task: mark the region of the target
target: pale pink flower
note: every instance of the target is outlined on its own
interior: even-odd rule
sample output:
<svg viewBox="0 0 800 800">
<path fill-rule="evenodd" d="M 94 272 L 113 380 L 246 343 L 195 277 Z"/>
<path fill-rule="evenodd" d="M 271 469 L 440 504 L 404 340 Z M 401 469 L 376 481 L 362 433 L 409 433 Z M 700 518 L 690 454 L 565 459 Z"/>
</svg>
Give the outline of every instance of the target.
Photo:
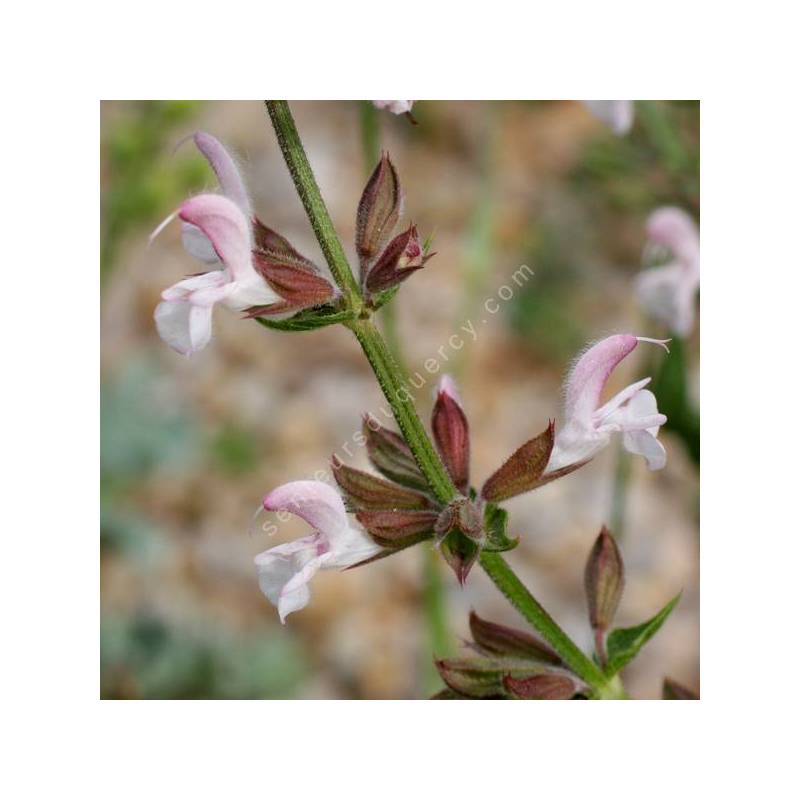
<svg viewBox="0 0 800 800">
<path fill-rule="evenodd" d="M 674 207 L 663 207 L 652 213 L 647 222 L 648 250 L 666 250 L 673 259 L 665 265 L 646 269 L 637 277 L 636 292 L 642 306 L 649 315 L 665 324 L 675 333 L 683 337 L 691 333 L 695 320 L 696 295 L 700 280 L 700 247 L 699 234 L 696 223 L 686 212 Z"/>
<path fill-rule="evenodd" d="M 666 452 L 657 437 L 659 427 L 666 422 L 666 417 L 658 412 L 655 395 L 644 389 L 651 379 L 645 378 L 625 388 L 601 406 L 602 392 L 612 373 L 619 363 L 636 348 L 639 342 L 653 342 L 666 348 L 666 342 L 625 334 L 607 337 L 590 347 L 577 361 L 568 375 L 565 388 L 565 418 L 563 426 L 559 429 L 546 471 L 551 472 L 590 459 L 609 443 L 613 434 L 622 432 L 624 448 L 630 452 L 644 456 L 651 470 L 661 469 L 666 464 Z"/>
<path fill-rule="evenodd" d="M 253 218 L 253 212 L 245 183 L 232 155 L 214 136 L 202 131 L 197 131 L 192 138 L 199 151 L 204 155 L 215 174 L 219 183 L 221 192 L 238 206 L 249 221 Z M 182 228 L 182 239 L 187 252 L 205 264 L 219 268 L 223 265 L 209 240 L 195 225 L 184 222 Z"/>
<path fill-rule="evenodd" d="M 204 348 L 210 340 L 212 332 L 212 314 L 214 305 L 221 303 L 234 310 L 241 311 L 254 306 L 269 305 L 282 300 L 254 269 L 252 259 L 253 236 L 251 223 L 237 204 L 226 196 L 205 193 L 184 202 L 175 214 L 171 215 L 159 229 L 177 215 L 184 222 L 196 228 L 201 236 L 207 239 L 223 268 L 186 278 L 162 292 L 162 301 L 157 307 L 154 315 L 158 333 L 168 345 L 181 354 L 190 355 Z"/>
<path fill-rule="evenodd" d="M 392 113 L 398 115 L 410 112 L 415 101 L 411 100 L 372 100 L 373 104 L 376 108 L 389 110 Z"/>
<path fill-rule="evenodd" d="M 628 133 L 633 126 L 634 116 L 634 102 L 630 100 L 584 100 L 583 103 L 592 114 L 608 126 L 615 134 L 620 135 Z"/>
<path fill-rule="evenodd" d="M 270 511 L 287 511 L 300 517 L 315 529 L 312 535 L 266 550 L 255 557 L 260 589 L 277 608 L 282 623 L 291 612 L 304 608 L 310 600 L 309 583 L 319 569 L 345 569 L 378 554 L 384 549 L 373 542 L 366 533 L 351 526 L 341 497 L 331 486 L 319 481 L 294 481 L 276 488 L 264 498 L 263 507 Z"/>
</svg>

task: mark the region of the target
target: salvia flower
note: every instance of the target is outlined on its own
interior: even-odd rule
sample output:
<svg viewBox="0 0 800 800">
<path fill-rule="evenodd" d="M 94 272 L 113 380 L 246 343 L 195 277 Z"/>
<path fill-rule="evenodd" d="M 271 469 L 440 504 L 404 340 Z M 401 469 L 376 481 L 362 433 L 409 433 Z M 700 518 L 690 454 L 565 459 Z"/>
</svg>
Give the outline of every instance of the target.
<svg viewBox="0 0 800 800">
<path fill-rule="evenodd" d="M 634 102 L 630 100 L 584 100 L 583 103 L 592 114 L 604 123 L 617 135 L 623 135 L 629 132 L 633 125 L 634 119 Z"/>
<path fill-rule="evenodd" d="M 672 259 L 668 264 L 647 269 L 638 276 L 636 284 L 637 295 L 642 306 L 649 315 L 667 325 L 671 331 L 684 338 L 691 333 L 695 320 L 695 299 L 700 280 L 700 247 L 699 234 L 696 223 L 686 212 L 674 207 L 662 207 L 651 214 L 646 225 L 648 241 L 646 253 L 665 249 Z"/>
<path fill-rule="evenodd" d="M 312 263 L 299 254 L 286 239 L 265 226 L 253 215 L 245 184 L 233 158 L 216 138 L 200 131 L 193 136 L 195 144 L 209 162 L 219 181 L 222 194 L 202 194 L 185 202 L 156 229 L 151 240 L 176 216 L 182 220 L 182 239 L 187 252 L 213 270 L 190 276 L 164 291 L 155 313 L 156 326 L 160 336 L 168 345 L 181 354 L 190 355 L 204 348 L 211 338 L 213 306 L 218 303 L 251 316 L 283 315 L 328 302 L 336 296 L 336 290 Z"/>
<path fill-rule="evenodd" d="M 260 589 L 277 608 L 282 623 L 287 615 L 305 607 L 310 599 L 309 582 L 320 569 L 344 569 L 378 555 L 383 549 L 360 530 L 351 526 L 341 497 L 331 486 L 319 481 L 295 481 L 276 488 L 263 499 L 263 507 L 270 511 L 286 511 L 302 518 L 315 529 L 309 536 L 266 550 L 255 557 Z"/>
<path fill-rule="evenodd" d="M 609 336 L 590 347 L 576 362 L 566 379 L 565 404 L 565 423 L 557 434 L 547 468 L 548 473 L 588 461 L 609 443 L 613 434 L 622 432 L 624 448 L 630 452 L 644 456 L 651 470 L 661 469 L 666 464 L 666 454 L 663 445 L 656 439 L 659 427 L 666 422 L 666 417 L 658 412 L 655 395 L 644 388 L 652 379 L 646 378 L 631 384 L 605 403 L 601 404 L 603 390 L 615 367 L 642 342 L 654 342 L 666 348 L 666 342 L 627 334 Z"/>
<path fill-rule="evenodd" d="M 212 332 L 212 313 L 215 305 L 219 302 L 239 312 L 253 306 L 268 305 L 279 302 L 281 298 L 254 269 L 252 261 L 252 237 L 250 224 L 239 207 L 225 196 L 208 194 L 198 196 L 183 203 L 177 213 L 180 219 L 198 229 L 210 242 L 224 269 L 190 276 L 162 292 L 162 301 L 155 310 L 155 322 L 160 336 L 168 345 L 181 354 L 190 355 L 204 348 L 210 340 Z"/>
</svg>

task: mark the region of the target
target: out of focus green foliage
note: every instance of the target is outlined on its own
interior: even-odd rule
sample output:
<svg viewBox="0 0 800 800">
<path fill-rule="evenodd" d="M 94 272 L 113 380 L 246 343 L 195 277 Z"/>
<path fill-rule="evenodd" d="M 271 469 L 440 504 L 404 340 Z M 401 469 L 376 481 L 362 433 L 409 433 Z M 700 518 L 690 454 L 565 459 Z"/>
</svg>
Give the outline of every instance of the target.
<svg viewBox="0 0 800 800">
<path fill-rule="evenodd" d="M 186 466 L 197 454 L 199 439 L 197 425 L 192 421 L 187 409 L 174 394 L 169 380 L 160 373 L 154 363 L 140 360 L 131 362 L 104 383 L 101 395 L 101 462 L 104 475 L 117 482 L 128 481 L 144 476 L 157 467 L 178 469 Z"/>
<path fill-rule="evenodd" d="M 114 104 L 114 110 L 123 117 L 105 126 L 101 152 L 106 180 L 101 196 L 102 243 L 101 252 L 101 270 L 104 275 L 112 268 L 119 244 L 126 233 L 145 223 L 151 223 L 154 217 L 173 206 L 189 192 L 201 186 L 207 177 L 207 166 L 190 148 L 180 157 L 171 158 L 163 154 L 164 142 L 170 139 L 170 133 L 186 124 L 196 112 L 199 103 L 191 101 L 143 101 L 129 104 Z"/>
<path fill-rule="evenodd" d="M 650 387 L 658 399 L 659 410 L 667 416 L 666 429 L 674 432 L 683 440 L 689 454 L 696 463 L 700 463 L 700 418 L 698 410 L 693 406 L 689 393 L 687 382 L 687 345 L 680 337 L 674 337 L 670 345 L 670 353 L 667 357 L 659 355 L 659 362 L 652 367 L 653 382 Z"/>
<path fill-rule="evenodd" d="M 196 625 L 170 623 L 152 614 L 143 613 L 133 617 L 104 619 L 101 629 L 101 695 L 107 699 L 288 699 L 294 697 L 298 687 L 306 677 L 306 661 L 296 641 L 286 631 L 271 628 L 238 636 L 225 629 L 210 628 L 206 619 Z"/>
<path fill-rule="evenodd" d="M 660 205 L 677 205 L 696 215 L 699 207 L 699 103 L 695 101 L 637 101 L 634 127 L 626 136 L 615 136 L 609 132 L 602 132 L 585 148 L 581 161 L 571 175 L 571 182 L 577 194 L 596 209 L 600 217 L 607 217 L 609 213 L 631 213 L 641 218 Z"/>
<path fill-rule="evenodd" d="M 526 345 L 531 346 L 555 364 L 569 362 L 585 343 L 587 335 L 583 322 L 583 315 L 577 313 L 577 303 L 574 295 L 580 276 L 574 259 L 569 256 L 574 240 L 567 229 L 551 224 L 541 224 L 532 228 L 522 263 L 535 265 L 535 280 L 526 284 L 516 293 L 509 305 L 508 320 L 512 330 L 522 338 Z"/>
</svg>

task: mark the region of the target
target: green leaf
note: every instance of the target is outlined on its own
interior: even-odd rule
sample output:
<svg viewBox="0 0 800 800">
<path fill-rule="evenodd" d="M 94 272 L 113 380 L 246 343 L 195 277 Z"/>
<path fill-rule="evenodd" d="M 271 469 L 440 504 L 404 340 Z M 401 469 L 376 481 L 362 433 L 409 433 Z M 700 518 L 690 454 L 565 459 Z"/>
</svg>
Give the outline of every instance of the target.
<svg viewBox="0 0 800 800">
<path fill-rule="evenodd" d="M 519 538 L 511 539 L 507 534 L 508 512 L 493 503 L 487 503 L 484 512 L 484 527 L 486 535 L 486 541 L 484 549 L 493 552 L 501 552 L 513 549 L 519 544 Z"/>
<path fill-rule="evenodd" d="M 293 332 L 299 332 L 313 330 L 330 325 L 347 322 L 355 318 L 351 311 L 339 311 L 329 307 L 310 310 L 305 310 L 287 319 L 281 320 L 273 320 L 266 317 L 260 317 L 256 318 L 258 322 L 266 327 L 277 330 Z"/>
<path fill-rule="evenodd" d="M 609 634 L 607 642 L 608 661 L 605 673 L 610 677 L 616 674 L 634 659 L 644 645 L 656 634 L 668 617 L 680 599 L 681 593 L 678 593 L 665 607 L 649 620 L 637 626 L 621 629 L 616 629 Z"/>
</svg>

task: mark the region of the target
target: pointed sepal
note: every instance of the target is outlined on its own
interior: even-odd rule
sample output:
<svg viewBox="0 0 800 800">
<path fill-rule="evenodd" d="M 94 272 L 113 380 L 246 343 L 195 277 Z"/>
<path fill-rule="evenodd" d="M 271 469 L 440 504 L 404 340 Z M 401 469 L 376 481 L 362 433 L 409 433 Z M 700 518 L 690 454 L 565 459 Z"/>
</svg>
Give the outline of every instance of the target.
<svg viewBox="0 0 800 800">
<path fill-rule="evenodd" d="M 407 230 L 397 236 L 389 243 L 376 262 L 366 273 L 365 282 L 365 288 L 371 294 L 384 292 L 400 284 L 417 271 L 423 268 L 427 262 L 435 253 L 425 254 L 415 225 L 411 225 Z"/>
<path fill-rule="evenodd" d="M 464 585 L 471 570 L 479 556 L 481 548 L 478 544 L 463 534 L 460 530 L 456 529 L 450 533 L 440 542 L 439 547 L 441 554 L 454 573 L 460 585 Z"/>
<path fill-rule="evenodd" d="M 408 445 L 400 435 L 384 427 L 372 416 L 365 414 L 362 431 L 365 438 L 368 458 L 374 467 L 384 476 L 404 486 L 426 492 L 430 491 L 427 482 L 420 470 Z"/>
<path fill-rule="evenodd" d="M 440 383 L 432 415 L 432 429 L 437 449 L 455 485 L 462 493 L 467 494 L 469 485 L 470 442 L 468 421 L 457 396 L 451 379 L 445 376 Z"/>
<path fill-rule="evenodd" d="M 555 437 L 554 421 L 550 421 L 547 429 L 518 448 L 498 470 L 486 481 L 480 493 L 486 500 L 497 502 L 516 496 L 539 486 L 551 454 Z"/>
<path fill-rule="evenodd" d="M 469 625 L 473 640 L 479 648 L 489 654 L 500 656 L 510 656 L 544 662 L 555 665 L 561 664 L 561 659 L 547 644 L 528 632 L 485 620 L 472 610 L 469 619 Z"/>
<path fill-rule="evenodd" d="M 336 296 L 336 289 L 311 263 L 300 257 L 274 251 L 254 251 L 253 256 L 253 267 L 267 282 L 274 291 L 283 299 L 283 303 L 274 305 L 281 311 L 306 308 L 326 304 Z M 273 312 L 273 305 L 248 309 L 248 317 L 262 316 Z M 256 313 L 259 308 L 261 313 Z"/>
<path fill-rule="evenodd" d="M 396 171 L 387 153 L 383 152 L 379 162 L 368 181 L 359 203 L 356 224 L 356 247 L 362 270 L 362 279 L 366 278 L 367 268 L 379 254 L 388 240 L 398 221 L 401 210 L 402 196 L 400 184 Z"/>
<path fill-rule="evenodd" d="M 509 675 L 504 678 L 503 683 L 505 689 L 512 698 L 523 700 L 569 700 L 579 691 L 576 684 L 570 677 L 560 674 L 544 674 L 525 678 L 519 678 Z"/>
<path fill-rule="evenodd" d="M 436 511 L 417 511 L 411 510 L 389 511 L 365 511 L 356 511 L 356 518 L 364 527 L 375 542 L 384 547 L 406 546 L 433 537 L 437 515 Z"/>
<path fill-rule="evenodd" d="M 360 470 L 345 465 L 334 455 L 332 459 L 333 476 L 345 495 L 352 510 L 419 510 L 431 507 L 431 503 L 424 495 Z"/>
</svg>

